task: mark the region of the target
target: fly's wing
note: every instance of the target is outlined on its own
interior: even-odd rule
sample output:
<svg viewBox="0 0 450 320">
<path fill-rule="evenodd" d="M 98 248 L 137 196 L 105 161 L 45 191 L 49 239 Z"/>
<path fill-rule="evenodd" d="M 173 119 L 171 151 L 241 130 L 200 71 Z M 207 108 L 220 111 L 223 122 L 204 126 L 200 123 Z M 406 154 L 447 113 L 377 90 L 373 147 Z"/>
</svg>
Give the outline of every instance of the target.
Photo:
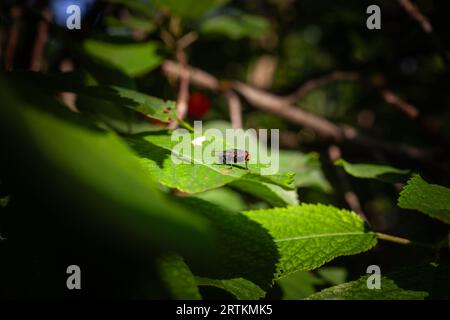
<svg viewBox="0 0 450 320">
<path fill-rule="evenodd" d="M 245 158 L 246 158 L 244 150 L 235 149 L 234 152 L 234 162 L 245 162 Z"/>
<path fill-rule="evenodd" d="M 219 164 L 226 164 L 227 162 L 227 151 L 225 151 L 217 153 L 217 160 Z"/>
<path fill-rule="evenodd" d="M 228 150 L 218 153 L 217 158 L 218 162 L 222 164 L 236 163 L 241 162 L 245 162 L 245 151 L 237 149 L 231 149 L 233 150 Z"/>
</svg>

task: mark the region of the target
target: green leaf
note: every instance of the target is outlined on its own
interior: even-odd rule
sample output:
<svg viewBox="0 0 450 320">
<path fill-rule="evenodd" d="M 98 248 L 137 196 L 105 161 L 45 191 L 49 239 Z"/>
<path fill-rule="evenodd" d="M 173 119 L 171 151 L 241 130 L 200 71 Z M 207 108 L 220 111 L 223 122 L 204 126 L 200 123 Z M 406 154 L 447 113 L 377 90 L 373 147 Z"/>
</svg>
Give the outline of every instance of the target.
<svg viewBox="0 0 450 320">
<path fill-rule="evenodd" d="M 105 238 L 109 236 L 116 241 L 122 240 L 121 247 L 131 242 L 135 245 L 175 250 L 200 258 L 212 241 L 207 221 L 194 213 L 186 211 L 175 205 L 159 192 L 153 179 L 137 160 L 135 156 L 119 137 L 112 133 L 97 128 L 54 100 L 27 86 L 16 88 L 0 77 L 0 85 L 4 90 L 0 111 L 1 144 L 7 155 L 9 163 L 17 169 L 11 171 L 13 181 L 22 181 L 22 185 L 36 186 L 31 191 L 40 193 L 40 199 L 47 199 L 53 206 L 62 206 L 60 214 L 64 214 L 64 224 L 78 226 L 80 234 L 84 234 L 87 225 Z M 63 217 L 53 218 L 42 215 L 42 221 L 49 221 L 50 225 L 59 221 Z"/>
<path fill-rule="evenodd" d="M 206 12 L 225 4 L 230 0 L 202 0 L 201 2 L 196 0 L 185 0 L 181 1 L 177 0 L 153 0 L 152 3 L 162 9 L 167 10 L 174 14 L 184 18 L 196 18 L 202 16 Z"/>
<path fill-rule="evenodd" d="M 230 186 L 236 188 L 268 202 L 270 204 L 274 206 L 282 207 L 288 205 L 294 205 L 298 204 L 298 196 L 296 190 L 287 190 L 275 184 L 268 183 L 264 182 L 257 178 L 252 175 L 248 175 L 243 177 L 238 180 L 231 183 Z"/>
<path fill-rule="evenodd" d="M 338 159 L 340 160 L 335 161 L 335 165 L 342 166 L 347 173 L 355 177 L 360 178 L 373 179 L 377 179 L 388 182 L 394 182 L 403 180 L 410 170 L 397 169 L 389 166 L 372 164 L 353 164 L 346 161 L 342 159 Z"/>
<path fill-rule="evenodd" d="M 450 280 L 449 276 L 450 267 L 442 265 L 438 266 L 430 264 L 431 265 L 408 268 L 401 271 L 385 275 L 381 277 L 381 289 L 368 289 L 367 282 L 369 275 L 361 277 L 360 279 L 328 288 L 310 296 L 306 299 L 317 300 L 413 300 L 419 300 L 427 298 L 442 299 L 448 299 L 450 296 L 450 292 L 448 284 Z"/>
<path fill-rule="evenodd" d="M 323 279 L 333 285 L 337 285 L 345 282 L 347 277 L 347 271 L 345 268 L 341 267 L 321 267 L 317 272 L 321 277 Z"/>
<path fill-rule="evenodd" d="M 427 292 L 420 291 L 404 290 L 396 285 L 395 282 L 385 277 L 381 277 L 382 288 L 379 290 L 375 289 L 369 290 L 366 283 L 368 276 L 364 276 L 358 280 L 346 283 L 326 289 L 318 293 L 312 295 L 307 298 L 309 300 L 422 300 L 428 296 Z"/>
<path fill-rule="evenodd" d="M 129 76 L 132 77 L 140 76 L 145 74 L 159 66 L 162 61 L 161 57 L 157 53 L 158 46 L 153 42 L 139 43 L 114 43 L 104 42 L 92 39 L 89 39 L 84 42 L 84 48 L 91 56 L 114 66 Z"/>
<path fill-rule="evenodd" d="M 198 300 L 202 299 L 194 276 L 189 268 L 184 261 L 182 257 L 176 254 L 169 254 L 159 259 L 159 272 L 163 281 L 168 288 L 173 298 L 179 300 Z"/>
<path fill-rule="evenodd" d="M 450 189 L 439 185 L 429 183 L 422 179 L 419 174 L 415 174 L 408 181 L 406 185 L 401 192 L 398 200 L 398 204 L 401 208 L 417 210 L 428 215 L 433 218 L 437 219 L 450 224 Z"/>
<path fill-rule="evenodd" d="M 214 267 L 210 265 L 206 268 L 192 267 L 188 260 L 186 260 L 191 267 L 195 275 L 208 278 L 225 280 L 243 278 L 252 282 L 259 286 L 263 290 L 268 290 L 272 283 L 276 263 L 278 260 L 278 252 L 276 246 L 267 230 L 258 223 L 253 221 L 243 214 L 226 209 L 193 197 L 179 197 L 178 202 L 194 211 L 204 218 L 210 220 L 210 226 L 214 231 L 215 238 L 217 245 L 216 253 L 217 259 L 215 262 Z"/>
<path fill-rule="evenodd" d="M 140 158 L 141 162 L 158 181 L 162 184 L 172 188 L 176 188 L 181 191 L 189 193 L 197 193 L 223 186 L 247 174 L 247 170 L 237 167 L 230 169 L 226 166 L 219 164 L 205 164 L 200 155 L 196 154 L 195 150 L 201 147 L 192 145 L 191 134 L 187 134 L 187 141 L 192 147 L 190 154 L 183 154 L 179 151 L 175 149 L 179 141 L 172 141 L 170 135 L 165 132 L 159 133 L 128 137 L 127 140 L 131 147 L 136 151 Z M 172 161 L 172 154 L 179 159 L 181 163 L 177 164 Z"/>
<path fill-rule="evenodd" d="M 246 207 L 241 195 L 237 192 L 233 190 L 226 188 L 219 188 L 196 194 L 195 197 L 199 198 L 230 210 L 237 211 L 243 211 Z"/>
<path fill-rule="evenodd" d="M 213 279 L 201 277 L 196 277 L 197 283 L 200 286 L 211 286 L 219 288 L 227 291 L 234 295 L 238 300 L 258 300 L 264 297 L 266 293 L 258 286 L 252 282 L 242 278 L 223 280 Z"/>
<path fill-rule="evenodd" d="M 256 15 L 242 14 L 227 14 L 225 15 L 213 16 L 203 22 L 200 26 L 200 32 L 204 34 L 221 35 L 225 36 L 234 40 L 245 38 L 249 38 L 258 39 L 270 30 L 270 23 L 265 19 Z"/>
<path fill-rule="evenodd" d="M 169 122 L 172 120 L 176 119 L 176 103 L 173 101 L 167 101 L 154 97 L 145 94 L 137 91 L 115 86 L 108 87 L 104 86 L 95 86 L 91 87 L 87 87 L 80 93 L 100 99 L 106 100 L 118 106 L 125 107 L 152 118 L 165 122 Z"/>
<path fill-rule="evenodd" d="M 130 145 L 138 154 L 142 163 L 161 184 L 189 193 L 197 193 L 202 192 L 223 186 L 245 176 L 253 174 L 258 175 L 262 166 L 258 164 L 248 164 L 249 170 L 245 169 L 245 164 L 241 164 L 233 165 L 232 169 L 229 165 L 219 164 L 214 149 L 221 151 L 226 148 L 224 141 L 217 137 L 203 136 L 207 139 L 200 145 L 194 144 L 194 135 L 189 133 L 182 133 L 170 136 L 167 132 L 158 132 L 160 133 L 136 135 L 126 138 Z M 288 179 L 275 176 L 272 181 L 270 176 L 261 177 L 264 181 L 275 182 L 282 184 L 287 182 Z M 210 152 L 206 156 L 212 157 L 212 164 L 204 162 L 203 152 L 211 147 Z M 181 149 L 180 143 L 191 150 L 184 154 Z M 172 159 L 172 155 L 181 162 L 176 164 Z"/>
<path fill-rule="evenodd" d="M 297 206 L 243 212 L 247 217 L 259 223 L 269 231 L 278 247 L 280 259 L 277 265 L 276 277 L 278 278 L 299 270 L 309 270 L 314 269 L 339 256 L 356 254 L 368 250 L 374 246 L 377 242 L 375 233 L 367 230 L 361 218 L 354 212 L 323 205 L 302 204 Z"/>
<path fill-rule="evenodd" d="M 280 173 L 289 172 L 295 172 L 295 185 L 300 188 L 303 187 L 309 187 L 316 188 L 324 192 L 331 192 L 332 188 L 331 186 L 325 177 L 321 169 L 321 165 L 318 154 L 313 152 L 306 154 L 296 151 L 292 151 L 280 150 L 279 154 L 280 166 Z"/>
<path fill-rule="evenodd" d="M 306 271 L 299 271 L 288 275 L 278 280 L 278 284 L 279 284 L 283 292 L 283 300 L 300 300 L 305 298 L 311 295 L 316 292 L 315 286 L 326 284 L 323 280 L 311 273 Z"/>
<path fill-rule="evenodd" d="M 139 118 L 133 115 L 128 109 L 143 115 L 148 118 L 152 118 L 167 123 L 176 118 L 176 103 L 173 101 L 166 101 L 134 90 L 116 86 L 86 86 L 77 74 L 69 73 L 60 73 L 44 74 L 35 72 L 23 71 L 15 71 L 13 74 L 14 79 L 20 79 L 25 78 L 35 86 L 41 87 L 52 94 L 59 92 L 72 92 L 78 94 L 77 106 L 80 111 L 87 113 L 106 123 L 115 130 L 124 133 L 137 133 L 143 130 L 150 131 L 154 129 L 144 117 Z"/>
</svg>

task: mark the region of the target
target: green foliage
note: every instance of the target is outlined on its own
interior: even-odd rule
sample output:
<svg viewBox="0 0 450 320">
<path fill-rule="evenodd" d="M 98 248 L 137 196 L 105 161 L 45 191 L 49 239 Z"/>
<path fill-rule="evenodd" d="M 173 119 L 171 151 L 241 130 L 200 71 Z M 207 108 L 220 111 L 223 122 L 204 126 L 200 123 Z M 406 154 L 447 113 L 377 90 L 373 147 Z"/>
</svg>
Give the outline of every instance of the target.
<svg viewBox="0 0 450 320">
<path fill-rule="evenodd" d="M 227 188 L 219 188 L 199 193 L 194 196 L 198 198 L 217 205 L 233 211 L 240 211 L 245 210 L 246 206 L 244 202 L 240 193 L 231 189 Z"/>
<path fill-rule="evenodd" d="M 84 48 L 88 53 L 90 55 L 117 68 L 129 76 L 134 77 L 142 75 L 150 71 L 159 66 L 162 61 L 157 52 L 157 46 L 154 42 L 141 43 L 119 44 L 105 42 L 93 39 L 87 39 L 84 44 Z"/>
<path fill-rule="evenodd" d="M 164 9 L 169 11 L 175 15 L 185 18 L 193 18 L 200 17 L 208 11 L 225 4 L 230 0 L 202 0 L 201 2 L 194 0 L 187 0 L 183 1 L 173 0 L 154 0 L 153 3 L 160 8 Z"/>
<path fill-rule="evenodd" d="M 137 91 L 119 87 L 88 87 L 82 92 L 92 97 L 99 99 L 105 100 L 120 107 L 125 107 L 152 118 L 165 122 L 176 120 L 176 105 L 174 101 L 167 101 L 141 93 Z"/>
<path fill-rule="evenodd" d="M 200 300 L 202 298 L 198 289 L 196 280 L 189 268 L 180 256 L 175 254 L 168 254 L 160 259 L 159 263 L 159 267 L 162 280 L 164 281 L 169 289 L 171 294 L 174 299 L 183 300 Z"/>
<path fill-rule="evenodd" d="M 209 279 L 210 278 L 197 277 L 197 284 L 200 286 L 211 286 L 219 288 L 227 291 L 234 295 L 238 300 L 258 300 L 264 297 L 266 293 L 259 287 L 253 283 L 245 279 L 241 278 L 225 280 Z"/>
<path fill-rule="evenodd" d="M 434 218 L 450 224 L 450 189 L 439 185 L 429 183 L 422 179 L 420 175 L 415 174 L 408 182 L 401 192 L 398 200 L 398 204 L 401 208 L 418 210 Z"/>
<path fill-rule="evenodd" d="M 133 154 L 117 135 L 97 128 L 77 115 L 70 112 L 62 105 L 28 87 L 19 87 L 28 92 L 27 96 L 19 95 L 16 90 L 1 77 L 0 82 L 1 86 L 6 89 L 0 110 L 2 135 L 10 137 L 10 141 L 1 141 L 10 155 L 22 155 L 33 154 L 34 163 L 30 164 L 25 157 L 10 159 L 19 170 L 29 170 L 26 180 L 50 182 L 39 189 L 43 197 L 50 199 L 57 199 L 61 202 L 68 201 L 77 214 L 66 218 L 91 227 L 115 233 L 117 238 L 126 236 L 129 232 L 133 233 L 136 240 L 160 247 L 175 249 L 190 253 L 203 252 L 210 236 L 206 221 L 192 212 L 188 212 L 179 207 L 175 206 L 157 191 L 153 178 L 141 167 Z M 93 201 L 97 204 L 94 208 L 90 205 Z M 185 237 L 185 243 L 178 241 Z M 21 178 L 18 173 L 17 179 Z"/>
<path fill-rule="evenodd" d="M 282 207 L 288 205 L 293 205 L 298 204 L 298 198 L 296 190 L 288 190 L 275 184 L 265 182 L 258 179 L 251 175 L 247 175 L 235 181 L 230 184 L 231 186 L 248 193 L 267 202 L 272 205 Z"/>
<path fill-rule="evenodd" d="M 448 286 L 449 278 L 449 266 L 429 265 L 405 269 L 398 272 L 389 274 L 381 277 L 381 288 L 369 290 L 367 286 L 367 279 L 371 276 L 364 276 L 357 280 L 325 289 L 308 297 L 307 299 L 316 300 L 419 300 L 427 298 L 448 298 L 450 293 Z"/>
<path fill-rule="evenodd" d="M 335 161 L 335 165 L 342 166 L 347 173 L 357 178 L 376 179 L 389 182 L 403 180 L 410 170 L 405 170 L 394 168 L 389 166 L 372 164 L 355 164 L 347 162 L 343 159 L 338 159 L 340 160 Z"/>
<path fill-rule="evenodd" d="M 305 271 L 299 271 L 288 275 L 278 280 L 278 284 L 279 284 L 283 292 L 283 300 L 300 300 L 305 298 L 311 295 L 316 292 L 315 285 L 324 285 L 325 281 L 316 276 L 309 272 Z"/>
<path fill-rule="evenodd" d="M 264 19 L 257 16 L 245 14 L 241 14 L 239 15 L 225 15 L 213 16 L 203 22 L 200 26 L 200 30 L 203 34 L 222 35 L 235 40 L 245 38 L 253 38 L 258 39 L 270 30 L 270 24 Z"/>
<path fill-rule="evenodd" d="M 404 290 L 398 287 L 395 282 L 385 277 L 381 277 L 382 286 L 382 290 L 369 290 L 366 283 L 368 276 L 365 276 L 358 280 L 333 287 L 324 290 L 307 298 L 310 300 L 420 300 L 425 298 L 428 294 L 422 291 L 418 291 Z"/>
<path fill-rule="evenodd" d="M 292 151 L 280 150 L 279 156 L 280 162 L 280 172 L 291 172 L 295 173 L 295 185 L 300 188 L 305 188 L 309 187 L 316 188 L 324 192 L 331 192 L 332 189 L 330 184 L 326 179 L 321 169 L 321 165 L 318 153 L 310 153 L 306 154 L 296 151 Z"/>
<path fill-rule="evenodd" d="M 259 223 L 268 230 L 277 245 L 280 255 L 280 259 L 277 265 L 276 279 L 299 270 L 309 270 L 314 269 L 339 256 L 344 255 L 356 254 L 371 249 L 376 243 L 376 234 L 368 230 L 359 216 L 352 212 L 335 208 L 331 206 L 303 204 L 286 208 L 278 208 L 263 210 L 247 211 L 244 215 Z"/>
</svg>

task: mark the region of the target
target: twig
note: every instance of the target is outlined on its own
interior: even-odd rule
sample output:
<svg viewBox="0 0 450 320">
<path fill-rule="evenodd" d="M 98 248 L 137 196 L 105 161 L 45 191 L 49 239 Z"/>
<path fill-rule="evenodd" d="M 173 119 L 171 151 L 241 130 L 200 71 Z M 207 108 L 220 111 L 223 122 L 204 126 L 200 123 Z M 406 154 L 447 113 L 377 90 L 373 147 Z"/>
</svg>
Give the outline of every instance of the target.
<svg viewBox="0 0 450 320">
<path fill-rule="evenodd" d="M 10 72 L 14 66 L 14 56 L 18 41 L 19 33 L 18 19 L 22 15 L 22 11 L 19 6 L 15 6 L 11 8 L 10 14 L 13 20 L 13 23 L 10 29 L 5 55 L 5 69 Z"/>
<path fill-rule="evenodd" d="M 179 50 L 184 50 L 198 39 L 198 33 L 192 31 L 183 36 L 180 40 L 179 38 L 177 45 Z"/>
<path fill-rule="evenodd" d="M 177 102 L 177 118 L 183 121 L 187 114 L 188 109 L 189 89 L 189 72 L 187 64 L 187 57 L 183 50 L 179 50 L 176 55 L 179 62 L 180 70 L 179 76 L 180 74 L 179 92 Z M 178 121 L 174 120 L 169 126 L 170 129 L 174 129 L 178 127 Z"/>
<path fill-rule="evenodd" d="M 398 0 L 400 4 L 404 9 L 410 16 L 410 17 L 418 22 L 422 30 L 427 34 L 428 34 L 439 52 L 446 68 L 449 70 L 450 68 L 450 64 L 448 56 L 444 46 L 440 40 L 435 33 L 432 25 L 427 17 L 423 15 L 419 8 L 409 0 Z"/>
<path fill-rule="evenodd" d="M 418 7 L 409 0 L 398 0 L 400 4 L 411 17 L 418 22 L 425 33 L 431 33 L 433 32 L 433 28 L 427 17 L 422 14 Z"/>
<path fill-rule="evenodd" d="M 219 80 L 210 74 L 204 71 L 195 68 L 189 67 L 188 69 L 189 73 L 189 77 L 191 82 L 196 85 L 213 91 L 220 91 L 221 86 Z M 179 64 L 175 62 L 170 60 L 165 60 L 162 66 L 163 72 L 167 75 L 176 76 L 174 77 L 179 77 L 181 73 L 181 69 Z"/>
<path fill-rule="evenodd" d="M 335 81 L 355 81 L 363 78 L 358 73 L 350 71 L 334 71 L 334 72 L 319 78 L 309 80 L 292 93 L 284 97 L 285 101 L 290 103 L 294 103 L 300 100 L 305 96 L 312 91 Z M 402 99 L 390 89 L 386 88 L 385 84 L 384 77 L 376 77 L 364 82 L 378 89 L 385 102 L 395 107 L 407 115 L 408 117 L 413 119 L 418 117 L 419 110 L 409 103 Z"/>
<path fill-rule="evenodd" d="M 359 79 L 359 74 L 355 72 L 341 71 L 335 71 L 331 73 L 319 78 L 309 80 L 291 94 L 287 96 L 285 96 L 285 100 L 290 103 L 294 103 L 301 99 L 309 93 L 317 88 L 322 87 L 334 81 L 353 81 Z"/>
<path fill-rule="evenodd" d="M 343 138 L 343 133 L 341 128 L 324 118 L 314 115 L 286 102 L 280 97 L 256 88 L 250 86 L 241 82 L 234 82 L 233 87 L 236 91 L 246 98 L 246 100 L 256 107 L 274 114 L 291 122 L 296 124 L 314 129 L 320 136 L 340 142 Z"/>
<path fill-rule="evenodd" d="M 224 95 L 226 98 L 228 102 L 230 117 L 231 122 L 233 130 L 234 129 L 239 129 L 243 127 L 242 120 L 242 110 L 240 101 L 239 97 L 236 93 L 231 90 L 224 92 Z"/>
<path fill-rule="evenodd" d="M 342 188 L 344 191 L 344 198 L 350 209 L 355 212 L 359 215 L 369 224 L 367 217 L 363 211 L 361 204 L 357 195 L 352 189 L 349 181 L 346 175 L 341 167 L 335 167 L 336 173 Z M 328 150 L 329 159 L 333 164 L 337 160 L 341 158 L 341 151 L 339 147 L 335 145 L 331 145 Z"/>
<path fill-rule="evenodd" d="M 37 24 L 37 31 L 35 43 L 32 51 L 30 67 L 31 70 L 37 72 L 41 70 L 44 53 L 44 49 L 48 38 L 48 24 L 47 20 L 50 20 L 50 13 L 48 9 L 44 9 L 41 15 L 47 18 L 45 19 L 39 20 Z"/>
<path fill-rule="evenodd" d="M 414 241 L 407 239 L 399 237 L 381 233 L 376 233 L 378 238 L 379 239 L 399 244 L 406 245 L 414 245 L 427 248 L 435 249 L 435 246 L 432 245 Z"/>
<path fill-rule="evenodd" d="M 71 92 L 61 92 L 61 96 L 62 100 L 67 107 L 72 111 L 75 112 L 79 112 L 78 108 L 76 106 L 77 95 L 75 93 Z M 61 62 L 59 67 L 62 72 L 69 72 L 73 71 L 74 67 L 73 62 L 69 59 L 65 59 Z"/>
<path fill-rule="evenodd" d="M 409 117 L 414 120 L 419 115 L 419 111 L 413 106 L 399 97 L 395 93 L 388 89 L 381 89 L 380 93 L 384 100 L 389 104 L 397 108 L 404 113 Z"/>
</svg>

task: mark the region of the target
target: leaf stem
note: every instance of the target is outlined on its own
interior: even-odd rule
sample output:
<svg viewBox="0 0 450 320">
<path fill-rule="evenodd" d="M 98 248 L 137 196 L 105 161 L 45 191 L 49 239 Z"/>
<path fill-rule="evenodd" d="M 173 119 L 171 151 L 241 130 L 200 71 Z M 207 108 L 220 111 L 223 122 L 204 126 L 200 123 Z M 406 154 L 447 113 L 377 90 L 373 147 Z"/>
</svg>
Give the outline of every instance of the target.
<svg viewBox="0 0 450 320">
<path fill-rule="evenodd" d="M 376 233 L 378 238 L 379 239 L 404 245 L 412 245 L 429 248 L 434 248 L 434 246 L 430 244 L 427 244 L 410 240 L 408 239 L 390 235 L 381 233 Z"/>
<path fill-rule="evenodd" d="M 183 120 L 177 117 L 177 119 L 176 119 L 181 126 L 188 130 L 192 132 L 194 132 L 194 128 L 189 124 Z"/>
</svg>

